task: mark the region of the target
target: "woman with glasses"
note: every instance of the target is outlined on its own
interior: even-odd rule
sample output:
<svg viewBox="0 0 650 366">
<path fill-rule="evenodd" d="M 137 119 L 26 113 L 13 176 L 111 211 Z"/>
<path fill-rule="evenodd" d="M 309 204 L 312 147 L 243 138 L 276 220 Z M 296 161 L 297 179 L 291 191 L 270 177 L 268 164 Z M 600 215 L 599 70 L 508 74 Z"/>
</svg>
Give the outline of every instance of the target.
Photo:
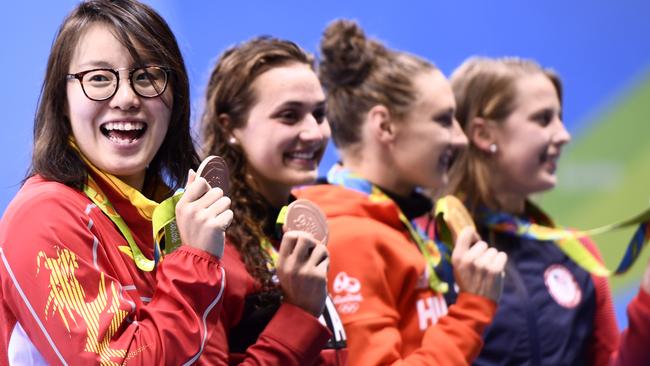
<svg viewBox="0 0 650 366">
<path fill-rule="evenodd" d="M 458 105 L 456 116 L 468 137 L 471 146 L 460 158 L 451 175 L 451 189 L 468 204 L 482 236 L 498 249 L 508 253 L 504 291 L 494 321 L 484 334 L 485 345 L 474 365 L 650 365 L 650 267 L 646 270 L 640 292 L 628 309 L 630 328 L 619 338 L 608 281 L 605 277 L 590 273 L 571 260 L 559 244 L 539 236 L 521 225 L 537 224 L 554 227 L 552 220 L 530 201 L 530 195 L 552 189 L 557 183 L 556 170 L 563 147 L 572 139 L 562 122 L 562 85 L 558 75 L 533 61 L 514 58 L 470 58 L 452 74 L 451 81 Z M 582 238 L 578 248 L 586 248 L 595 261 L 601 262 L 596 246 L 587 238 Z"/>
<path fill-rule="evenodd" d="M 449 307 L 445 295 L 454 291 L 453 281 L 438 269 L 449 268 L 448 257 L 414 224 L 413 220 L 431 211 L 431 200 L 420 192 L 420 188 L 439 189 L 447 182 L 447 171 L 457 151 L 465 146 L 467 141 L 454 117 L 455 103 L 449 83 L 441 72 L 429 62 L 414 55 L 389 49 L 379 42 L 367 38 L 362 29 L 353 21 L 338 20 L 327 27 L 321 42 L 320 78 L 327 91 L 327 117 L 343 162 L 330 170 L 327 177 L 328 183 L 299 190 L 295 195 L 313 200 L 326 212 L 330 229 L 329 249 L 331 254 L 328 286 L 347 333 L 351 365 L 468 365 L 481 349 L 481 333 L 493 316 L 500 293 L 501 272 L 507 257 L 478 239 L 473 231 L 467 228 L 459 234 L 451 258 L 459 291 L 456 303 Z"/>
<path fill-rule="evenodd" d="M 191 171 L 198 161 L 190 135 L 188 77 L 176 40 L 165 21 L 149 7 L 132 0 L 82 2 L 65 19 L 52 46 L 35 123 L 32 165 L 28 178 L 5 212 L 0 227 L 0 364 L 186 364 L 197 360 L 218 318 L 225 276 L 219 260 L 223 252 L 225 230 L 232 218 L 229 199 Z M 172 195 L 188 180 L 183 195 Z"/>
<path fill-rule="evenodd" d="M 331 132 L 325 116 L 325 96 L 314 69 L 313 57 L 292 42 L 264 36 L 244 42 L 224 52 L 213 69 L 206 92 L 206 108 L 202 120 L 204 153 L 221 155 L 230 166 L 232 174 L 232 209 L 238 218 L 229 229 L 223 261 L 230 280 L 238 284 L 225 288 L 221 320 L 205 353 L 205 361 L 211 365 L 231 364 L 306 365 L 345 365 L 347 353 L 344 333 L 337 313 L 331 301 L 326 301 L 326 277 L 329 260 L 325 244 L 301 231 L 283 232 L 276 222 L 284 206 L 294 199 L 290 193 L 293 186 L 313 183 Z"/>
</svg>

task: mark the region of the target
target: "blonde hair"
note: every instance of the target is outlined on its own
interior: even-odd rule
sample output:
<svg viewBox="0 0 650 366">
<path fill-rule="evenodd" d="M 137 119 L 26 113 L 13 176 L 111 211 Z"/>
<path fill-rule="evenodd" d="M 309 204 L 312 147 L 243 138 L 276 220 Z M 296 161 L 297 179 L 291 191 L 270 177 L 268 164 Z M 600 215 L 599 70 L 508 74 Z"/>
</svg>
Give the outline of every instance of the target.
<svg viewBox="0 0 650 366">
<path fill-rule="evenodd" d="M 450 81 L 457 103 L 456 117 L 464 131 L 469 136 L 473 120 L 478 117 L 498 123 L 503 123 L 516 107 L 517 99 L 516 83 L 521 77 L 533 74 L 542 74 L 549 78 L 556 90 L 560 103 L 562 99 L 562 82 L 554 71 L 542 67 L 534 61 L 516 58 L 495 58 L 474 57 L 467 60 L 453 72 Z M 488 166 L 489 155 L 474 146 L 470 140 L 469 148 L 463 152 L 453 166 L 450 176 L 449 191 L 465 199 L 471 211 L 475 211 L 478 206 L 485 206 L 492 209 L 500 209 L 489 184 L 489 178 L 490 172 Z"/>
</svg>

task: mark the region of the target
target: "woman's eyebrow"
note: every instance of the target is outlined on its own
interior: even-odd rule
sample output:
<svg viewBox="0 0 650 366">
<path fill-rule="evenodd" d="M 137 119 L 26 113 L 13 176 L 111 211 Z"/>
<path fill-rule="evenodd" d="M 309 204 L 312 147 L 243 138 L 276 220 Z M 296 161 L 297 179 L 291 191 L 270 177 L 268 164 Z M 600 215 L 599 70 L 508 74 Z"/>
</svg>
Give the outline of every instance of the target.
<svg viewBox="0 0 650 366">
<path fill-rule="evenodd" d="M 78 65 L 79 68 L 88 68 L 92 67 L 107 68 L 113 68 L 113 65 L 105 61 L 92 60 L 90 61 L 84 62 Z"/>
</svg>

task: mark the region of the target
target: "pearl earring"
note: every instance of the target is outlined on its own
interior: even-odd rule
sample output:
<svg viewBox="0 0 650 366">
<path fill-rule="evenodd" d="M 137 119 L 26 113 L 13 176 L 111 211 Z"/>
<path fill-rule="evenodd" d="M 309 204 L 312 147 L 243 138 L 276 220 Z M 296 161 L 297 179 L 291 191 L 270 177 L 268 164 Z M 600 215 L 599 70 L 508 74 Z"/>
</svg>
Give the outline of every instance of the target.
<svg viewBox="0 0 650 366">
<path fill-rule="evenodd" d="M 235 145 L 237 144 L 237 140 L 234 136 L 230 136 L 228 140 L 228 143 L 231 145 Z"/>
<path fill-rule="evenodd" d="M 495 154 L 498 150 L 498 146 L 494 143 L 489 145 L 489 150 L 491 154 Z"/>
</svg>

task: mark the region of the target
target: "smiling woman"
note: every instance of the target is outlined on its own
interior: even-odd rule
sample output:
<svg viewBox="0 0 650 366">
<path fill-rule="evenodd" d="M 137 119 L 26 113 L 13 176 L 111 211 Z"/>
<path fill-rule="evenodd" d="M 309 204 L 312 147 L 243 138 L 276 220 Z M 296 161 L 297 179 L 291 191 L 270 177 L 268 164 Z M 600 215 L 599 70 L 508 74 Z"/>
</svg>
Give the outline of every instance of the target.
<svg viewBox="0 0 650 366">
<path fill-rule="evenodd" d="M 189 92 L 187 74 L 176 40 L 165 21 L 151 8 L 133 0 L 97 0 L 80 3 L 63 22 L 51 50 L 36 120 L 31 174 L 5 212 L 0 229 L 0 364 L 74 364 L 184 364 L 198 359 L 218 316 L 225 278 L 219 259 L 223 252 L 225 230 L 232 219 L 229 199 L 190 172 L 198 161 L 189 132 Z M 173 218 L 175 213 L 180 242 L 162 234 L 171 227 L 157 224 L 156 217 Z M 165 244 L 182 244 L 172 253 L 161 252 Z M 172 194 L 188 180 L 183 197 Z"/>
<path fill-rule="evenodd" d="M 256 94 L 258 102 L 249 109 L 247 123 L 242 126 L 233 127 L 232 136 L 245 151 L 248 166 L 255 179 L 255 186 L 271 204 L 285 205 L 291 189 L 295 185 L 313 182 L 316 178 L 318 164 L 323 155 L 330 133 L 329 126 L 325 121 L 325 97 L 317 77 L 309 64 L 294 63 L 289 65 L 275 67 L 262 74 L 253 82 L 252 89 Z"/>
<path fill-rule="evenodd" d="M 109 26 L 99 23 L 89 27 L 79 41 L 70 63 L 69 70 L 85 76 L 68 80 L 67 87 L 68 102 L 65 114 L 68 118 L 75 141 L 81 153 L 93 164 L 102 171 L 114 175 L 134 188 L 142 190 L 145 178 L 145 170 L 158 151 L 167 133 L 173 105 L 173 86 L 162 88 L 156 88 L 146 75 L 144 68 L 128 69 L 133 67 L 134 61 L 126 48 L 115 37 Z M 107 67 L 122 70 L 97 72 L 98 67 Z M 149 95 L 144 98 L 138 90 L 148 91 Z M 134 83 L 133 77 L 145 78 Z M 142 59 L 143 64 L 148 64 L 152 61 Z M 139 87 L 143 82 L 150 86 Z"/>
<path fill-rule="evenodd" d="M 227 287 L 224 296 L 224 310 L 218 328 L 206 350 L 206 361 L 211 364 L 335 365 L 346 365 L 345 336 L 335 309 L 327 298 L 326 275 L 329 262 L 325 243 L 300 230 L 281 232 L 283 206 L 294 200 L 290 192 L 294 186 L 312 183 L 316 178 L 318 165 L 330 136 L 330 129 L 325 117 L 325 96 L 313 66 L 313 58 L 292 42 L 273 38 L 256 38 L 228 50 L 221 55 L 212 72 L 206 95 L 206 109 L 203 116 L 204 153 L 224 156 L 233 173 L 232 188 L 233 210 L 238 218 L 229 230 L 223 261 L 228 270 L 230 280 L 242 285 Z M 284 227 L 305 227 L 305 225 L 285 225 Z M 322 227 L 313 233 L 327 231 Z"/>
<path fill-rule="evenodd" d="M 567 241 L 547 240 L 528 227 L 532 224 L 554 227 L 554 222 L 530 200 L 530 195 L 554 188 L 557 182 L 556 169 L 562 149 L 571 139 L 562 121 L 562 86 L 559 78 L 553 71 L 543 68 L 534 61 L 515 58 L 489 58 L 473 57 L 464 62 L 452 75 L 451 82 L 458 104 L 457 117 L 469 137 L 470 147 L 460 158 L 452 173 L 451 190 L 464 199 L 474 216 L 479 232 L 495 247 L 508 253 L 510 260 L 507 265 L 503 296 L 493 323 L 483 334 L 485 345 L 475 365 L 648 365 L 650 358 L 647 345 L 650 338 L 650 264 L 647 269 L 638 295 L 628 309 L 631 327 L 619 338 L 607 277 L 589 272 L 570 259 Z M 595 262 L 603 262 L 596 247 L 588 237 L 582 237 L 577 244 Z"/>
<path fill-rule="evenodd" d="M 501 272 L 507 259 L 504 253 L 488 248 L 472 230 L 466 229 L 459 234 L 451 258 L 454 265 L 454 275 L 460 291 L 453 306 L 448 307 L 455 298 L 448 253 L 417 226 L 416 217 L 430 218 L 433 202 L 420 192 L 421 187 L 436 191 L 447 183 L 449 167 L 457 153 L 468 143 L 454 116 L 456 104 L 449 82 L 433 64 L 415 55 L 390 49 L 379 42 L 368 38 L 357 23 L 339 19 L 328 26 L 321 41 L 322 61 L 320 65 L 320 77 L 327 90 L 327 118 L 332 123 L 333 137 L 342 158 L 341 164 L 332 168 L 327 177 L 328 183 L 295 190 L 297 196 L 310 199 L 320 206 L 327 216 L 330 230 L 331 269 L 328 284 L 348 338 L 350 365 L 468 365 L 481 348 L 480 335 L 491 319 L 500 293 Z"/>
</svg>

